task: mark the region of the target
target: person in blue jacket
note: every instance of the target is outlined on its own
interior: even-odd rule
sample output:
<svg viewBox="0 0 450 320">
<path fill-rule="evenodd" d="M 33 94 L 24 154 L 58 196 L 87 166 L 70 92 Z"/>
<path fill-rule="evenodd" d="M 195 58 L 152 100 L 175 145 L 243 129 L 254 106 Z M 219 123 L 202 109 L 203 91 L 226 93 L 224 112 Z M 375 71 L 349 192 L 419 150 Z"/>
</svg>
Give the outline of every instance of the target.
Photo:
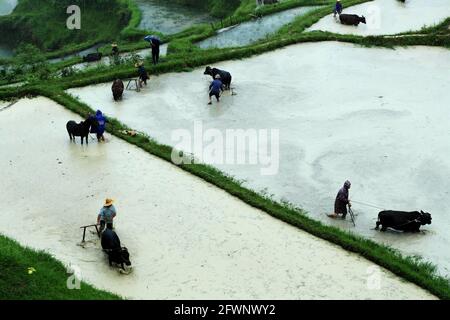
<svg viewBox="0 0 450 320">
<path fill-rule="evenodd" d="M 98 141 L 105 141 L 104 134 L 107 120 L 100 110 L 97 110 L 95 117 L 97 121 L 97 130 L 96 132 Z"/>
<path fill-rule="evenodd" d="M 208 105 L 211 105 L 212 103 L 212 96 L 215 96 L 217 100 L 218 103 L 220 98 L 220 93 L 223 92 L 223 84 L 221 80 L 219 79 L 221 78 L 219 74 L 216 74 L 214 82 L 213 80 L 211 84 L 209 87 L 209 101 Z"/>
<path fill-rule="evenodd" d="M 341 14 L 343 10 L 343 7 L 340 1 L 341 0 L 337 0 L 336 5 L 335 3 L 334 16 L 335 18 L 337 14 Z"/>
</svg>

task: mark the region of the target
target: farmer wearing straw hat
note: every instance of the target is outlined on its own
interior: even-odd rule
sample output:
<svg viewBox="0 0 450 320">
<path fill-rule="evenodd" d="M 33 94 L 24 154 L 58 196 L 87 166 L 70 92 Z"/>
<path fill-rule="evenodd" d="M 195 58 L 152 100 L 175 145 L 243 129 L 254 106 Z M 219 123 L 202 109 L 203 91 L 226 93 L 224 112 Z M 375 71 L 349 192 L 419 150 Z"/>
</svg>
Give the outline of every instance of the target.
<svg viewBox="0 0 450 320">
<path fill-rule="evenodd" d="M 104 230 L 106 226 L 111 229 L 113 228 L 113 219 L 115 218 L 116 214 L 116 210 L 113 204 L 113 199 L 107 198 L 97 217 L 97 224 L 100 224 L 100 228 L 99 231 L 100 233 Z"/>
<path fill-rule="evenodd" d="M 145 64 L 141 61 L 137 62 L 135 65 L 136 69 L 137 68 L 139 79 L 139 85 L 141 89 L 143 86 L 143 84 L 147 85 L 147 81 L 149 78 L 148 74 L 144 66 L 142 65 Z"/>
<path fill-rule="evenodd" d="M 347 180 L 348 181 L 345 181 L 344 185 L 339 191 L 336 197 L 334 207 L 334 213 L 329 215 L 329 217 L 333 217 L 334 218 L 338 216 L 341 213 L 344 220 L 347 214 L 347 205 L 350 209 L 351 203 L 349 199 L 349 190 L 351 186 L 351 182 Z"/>
<path fill-rule="evenodd" d="M 215 77 L 215 80 L 213 81 L 209 87 L 209 101 L 208 105 L 211 105 L 212 103 L 212 96 L 215 96 L 218 103 L 219 102 L 220 94 L 222 91 L 223 93 L 223 84 L 221 80 L 220 81 L 221 77 L 218 73 Z"/>
</svg>

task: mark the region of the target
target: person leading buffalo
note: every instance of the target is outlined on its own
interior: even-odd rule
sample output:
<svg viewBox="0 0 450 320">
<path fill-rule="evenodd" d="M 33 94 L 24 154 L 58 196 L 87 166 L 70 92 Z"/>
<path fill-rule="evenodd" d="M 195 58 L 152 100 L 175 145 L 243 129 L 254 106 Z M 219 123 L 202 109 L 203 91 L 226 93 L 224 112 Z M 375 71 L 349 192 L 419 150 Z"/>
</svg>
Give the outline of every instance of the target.
<svg viewBox="0 0 450 320">
<path fill-rule="evenodd" d="M 336 5 L 335 3 L 334 13 L 334 17 L 336 17 L 336 15 L 340 15 L 342 13 L 343 9 L 343 7 L 340 1 L 341 0 L 337 0 Z"/>
<path fill-rule="evenodd" d="M 349 190 L 351 187 L 351 182 L 347 180 L 344 184 L 342 188 L 339 190 L 335 200 L 334 209 L 334 213 L 330 215 L 329 216 L 334 218 L 340 216 L 338 215 L 342 215 L 342 217 L 344 220 L 348 212 L 347 211 L 347 205 L 350 209 L 351 203 L 349 199 Z"/>
</svg>

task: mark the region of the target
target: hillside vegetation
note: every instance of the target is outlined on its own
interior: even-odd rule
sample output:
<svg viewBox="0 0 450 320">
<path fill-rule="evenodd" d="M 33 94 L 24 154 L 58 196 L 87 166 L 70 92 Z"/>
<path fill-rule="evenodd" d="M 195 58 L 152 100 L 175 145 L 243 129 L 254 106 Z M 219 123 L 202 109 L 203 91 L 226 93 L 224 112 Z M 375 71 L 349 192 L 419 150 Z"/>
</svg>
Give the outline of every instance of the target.
<svg viewBox="0 0 450 320">
<path fill-rule="evenodd" d="M 10 16 L 0 17 L 0 38 L 2 43 L 14 48 L 23 43 L 33 44 L 44 51 L 55 51 L 71 45 L 77 45 L 88 42 L 100 42 L 114 39 L 121 30 L 126 27 L 131 17 L 131 13 L 124 1 L 110 0 L 48 0 L 44 1 L 28 0 L 21 0 Z M 69 30 L 66 25 L 69 15 L 66 11 L 69 5 L 78 5 L 81 10 L 81 30 Z"/>
</svg>

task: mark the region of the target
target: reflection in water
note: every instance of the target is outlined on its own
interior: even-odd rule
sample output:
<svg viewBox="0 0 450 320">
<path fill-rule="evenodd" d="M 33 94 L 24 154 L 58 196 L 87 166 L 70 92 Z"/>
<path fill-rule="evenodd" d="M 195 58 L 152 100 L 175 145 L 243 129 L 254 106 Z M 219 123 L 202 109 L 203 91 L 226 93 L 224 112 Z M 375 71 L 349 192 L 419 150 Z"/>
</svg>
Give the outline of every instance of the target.
<svg viewBox="0 0 450 320">
<path fill-rule="evenodd" d="M 136 2 L 142 12 L 142 19 L 139 28 L 149 30 L 157 31 L 166 34 L 174 34 L 182 31 L 187 28 L 196 24 L 207 23 L 215 21 L 215 19 L 205 12 L 200 11 L 200 10 L 169 2 L 168 0 L 136 0 Z"/>
<path fill-rule="evenodd" d="M 300 7 L 273 14 L 260 19 L 243 23 L 233 28 L 220 32 L 215 36 L 204 40 L 197 44 L 202 48 L 212 48 L 214 47 L 221 48 L 243 46 L 248 45 L 262 39 L 268 35 L 278 31 L 283 26 L 293 21 L 294 19 L 307 13 L 319 7 Z"/>
<path fill-rule="evenodd" d="M 16 0 L 0 0 L 0 16 L 5 15 L 7 15 L 11 13 L 17 5 L 18 1 Z"/>
</svg>

